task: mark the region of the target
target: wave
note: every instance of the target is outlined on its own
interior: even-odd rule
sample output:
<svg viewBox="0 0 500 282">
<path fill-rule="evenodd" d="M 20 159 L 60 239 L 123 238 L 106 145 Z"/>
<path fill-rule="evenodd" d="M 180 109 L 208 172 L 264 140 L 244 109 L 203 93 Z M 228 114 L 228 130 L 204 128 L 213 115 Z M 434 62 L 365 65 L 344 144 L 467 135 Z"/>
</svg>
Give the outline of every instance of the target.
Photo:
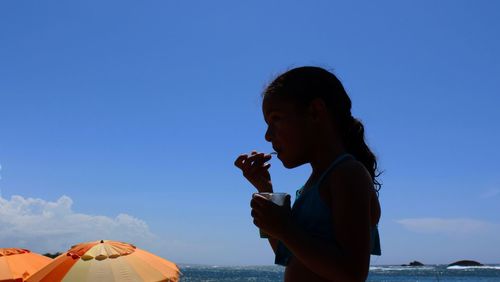
<svg viewBox="0 0 500 282">
<path fill-rule="evenodd" d="M 369 270 L 372 271 L 399 271 L 418 270 L 433 270 L 437 268 L 434 266 L 370 266 Z"/>
<path fill-rule="evenodd" d="M 387 265 L 382 266 L 370 266 L 369 270 L 375 272 L 379 272 L 402 271 L 419 271 L 450 270 L 454 271 L 461 270 L 465 270 L 469 271 L 476 270 L 500 270 L 500 265 L 495 265 L 473 266 L 458 266 L 436 265 L 414 266 Z"/>
<path fill-rule="evenodd" d="M 450 266 L 446 268 L 452 270 L 460 270 L 477 269 L 489 269 L 500 270 L 500 266 Z"/>
</svg>

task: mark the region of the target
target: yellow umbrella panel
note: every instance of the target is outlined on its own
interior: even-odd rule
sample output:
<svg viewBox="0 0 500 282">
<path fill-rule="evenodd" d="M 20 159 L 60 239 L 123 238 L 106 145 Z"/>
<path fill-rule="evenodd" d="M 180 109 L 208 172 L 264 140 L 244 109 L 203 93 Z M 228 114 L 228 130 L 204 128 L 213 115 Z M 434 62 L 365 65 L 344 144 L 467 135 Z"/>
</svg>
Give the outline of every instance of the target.
<svg viewBox="0 0 500 282">
<path fill-rule="evenodd" d="M 14 282 L 22 281 L 43 267 L 49 264 L 53 260 L 49 258 L 29 251 L 25 249 L 11 248 L 0 248 L 0 282 Z"/>
<path fill-rule="evenodd" d="M 141 281 L 168 281 L 177 282 L 179 279 L 180 272 L 176 264 L 138 248 L 130 244 L 113 241 L 97 241 L 93 242 L 83 243 L 72 247 L 66 254 L 57 258 L 51 263 L 32 276 L 27 281 L 33 282 L 35 281 L 46 282 L 65 281 L 82 282 L 107 281 L 111 282 L 116 281 L 130 282 Z"/>
</svg>

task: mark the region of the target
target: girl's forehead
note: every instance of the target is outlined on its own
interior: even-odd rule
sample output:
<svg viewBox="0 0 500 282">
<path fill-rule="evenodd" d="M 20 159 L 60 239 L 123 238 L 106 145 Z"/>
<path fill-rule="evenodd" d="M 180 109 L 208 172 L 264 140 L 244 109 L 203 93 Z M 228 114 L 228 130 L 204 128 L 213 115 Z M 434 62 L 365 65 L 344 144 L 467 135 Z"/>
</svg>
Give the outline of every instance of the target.
<svg viewBox="0 0 500 282">
<path fill-rule="evenodd" d="M 266 97 L 263 99 L 262 108 L 264 115 L 268 114 L 272 112 L 293 112 L 297 111 L 297 103 L 290 99 L 285 99 L 280 97 L 276 97 L 270 96 L 271 97 Z"/>
<path fill-rule="evenodd" d="M 282 98 L 270 96 L 271 97 L 266 97 L 263 99 L 263 103 L 262 106 L 264 110 L 275 110 L 287 108 L 291 103 L 291 102 L 286 100 Z"/>
</svg>

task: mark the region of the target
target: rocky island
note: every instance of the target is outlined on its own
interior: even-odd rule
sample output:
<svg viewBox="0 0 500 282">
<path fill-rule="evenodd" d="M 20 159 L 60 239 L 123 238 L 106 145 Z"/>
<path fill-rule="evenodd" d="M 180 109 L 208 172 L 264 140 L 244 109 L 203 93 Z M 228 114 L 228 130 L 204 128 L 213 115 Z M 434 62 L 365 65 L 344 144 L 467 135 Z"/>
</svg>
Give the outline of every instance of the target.
<svg viewBox="0 0 500 282">
<path fill-rule="evenodd" d="M 404 264 L 400 266 L 409 266 L 413 267 L 424 266 L 424 264 L 418 261 L 413 261 L 408 264 Z"/>
<path fill-rule="evenodd" d="M 482 266 L 484 265 L 480 263 L 475 261 L 469 260 L 461 260 L 450 264 L 447 266 Z"/>
</svg>

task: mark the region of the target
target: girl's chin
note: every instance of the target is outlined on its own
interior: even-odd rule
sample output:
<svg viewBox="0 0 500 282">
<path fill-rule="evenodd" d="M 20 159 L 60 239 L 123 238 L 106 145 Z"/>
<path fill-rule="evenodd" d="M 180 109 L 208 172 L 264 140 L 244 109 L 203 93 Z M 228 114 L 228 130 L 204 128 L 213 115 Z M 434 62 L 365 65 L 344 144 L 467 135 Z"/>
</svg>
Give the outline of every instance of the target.
<svg viewBox="0 0 500 282">
<path fill-rule="evenodd" d="M 301 163 L 300 163 L 289 161 L 285 159 L 281 159 L 280 157 L 280 159 L 284 167 L 289 169 L 297 167 L 301 165 L 303 164 Z"/>
<path fill-rule="evenodd" d="M 277 157 L 282 163 L 285 168 L 293 168 L 303 165 L 301 164 L 305 164 L 302 162 L 298 162 L 295 158 L 295 160 L 288 158 L 287 159 L 287 155 L 282 152 L 278 152 Z"/>
</svg>

